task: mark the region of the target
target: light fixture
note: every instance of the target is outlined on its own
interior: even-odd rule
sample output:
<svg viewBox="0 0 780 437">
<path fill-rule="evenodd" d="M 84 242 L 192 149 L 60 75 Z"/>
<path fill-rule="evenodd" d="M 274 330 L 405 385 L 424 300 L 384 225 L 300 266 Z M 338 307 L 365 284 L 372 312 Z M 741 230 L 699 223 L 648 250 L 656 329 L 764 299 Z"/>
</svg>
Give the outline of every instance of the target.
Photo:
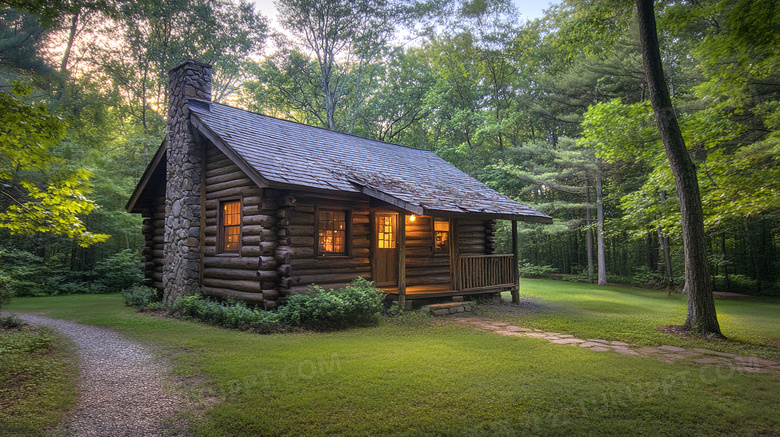
<svg viewBox="0 0 780 437">
<path fill-rule="evenodd" d="M 409 218 L 410 222 L 414 222 L 416 219 L 416 217 L 413 213 Z"/>
</svg>

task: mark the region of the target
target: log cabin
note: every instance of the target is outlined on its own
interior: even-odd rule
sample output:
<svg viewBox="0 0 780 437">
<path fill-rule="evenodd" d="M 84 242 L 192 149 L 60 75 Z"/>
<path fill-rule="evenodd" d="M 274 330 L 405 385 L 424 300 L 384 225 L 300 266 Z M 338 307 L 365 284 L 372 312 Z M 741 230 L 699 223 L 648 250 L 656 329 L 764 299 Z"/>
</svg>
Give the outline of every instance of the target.
<svg viewBox="0 0 780 437">
<path fill-rule="evenodd" d="M 160 291 L 166 303 L 192 293 L 242 300 L 269 310 L 281 305 L 289 295 L 307 292 L 310 283 L 329 288 L 342 287 L 358 276 L 371 280 L 402 306 L 409 307 L 412 300 L 484 294 L 510 290 L 518 296 L 517 221 L 551 223 L 550 217 L 498 193 L 428 151 L 359 137 L 262 115 L 211 101 L 211 66 L 195 61 L 186 61 L 169 72 L 167 134 L 126 205 L 127 212 L 142 214 L 145 244 L 141 250 L 147 283 Z M 496 219 L 512 220 L 514 254 L 495 254 Z"/>
</svg>

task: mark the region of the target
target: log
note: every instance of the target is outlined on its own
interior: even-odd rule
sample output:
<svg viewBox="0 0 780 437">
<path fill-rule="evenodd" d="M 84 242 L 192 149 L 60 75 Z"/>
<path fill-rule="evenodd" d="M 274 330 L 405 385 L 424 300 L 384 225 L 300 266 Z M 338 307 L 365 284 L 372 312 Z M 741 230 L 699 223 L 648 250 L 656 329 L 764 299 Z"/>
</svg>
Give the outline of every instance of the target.
<svg viewBox="0 0 780 437">
<path fill-rule="evenodd" d="M 267 300 L 263 302 L 265 310 L 272 310 L 280 306 L 280 303 L 276 300 Z"/>
<path fill-rule="evenodd" d="M 313 247 L 315 243 L 314 241 L 314 237 L 310 236 L 291 236 L 279 239 L 279 244 L 283 246 L 304 247 Z"/>
<path fill-rule="evenodd" d="M 423 257 L 413 258 L 407 257 L 406 262 L 406 268 L 424 268 L 441 266 L 445 266 L 449 267 L 450 263 L 448 256 L 444 255 L 445 256 L 438 256 L 422 258 Z"/>
<path fill-rule="evenodd" d="M 357 272 L 363 275 L 370 273 L 370 264 L 358 266 L 345 266 L 325 268 L 314 267 L 310 268 L 294 268 L 291 276 L 306 276 L 313 275 L 311 276 L 339 273 L 353 273 Z"/>
<path fill-rule="evenodd" d="M 211 236 L 215 237 L 217 235 L 217 231 L 218 229 L 216 225 L 212 225 L 210 226 L 206 226 L 204 229 L 204 235 L 207 236 Z"/>
<path fill-rule="evenodd" d="M 256 236 L 262 236 L 261 241 L 276 241 L 277 239 L 276 232 L 259 225 L 244 225 L 241 229 L 242 235 L 249 236 L 249 235 Z"/>
<path fill-rule="evenodd" d="M 262 304 L 264 300 L 263 294 L 260 292 L 244 292 L 228 289 L 224 289 L 217 287 L 208 287 L 204 286 L 202 289 L 203 294 L 224 299 L 234 299 L 243 301 L 247 303 L 256 304 Z"/>
<path fill-rule="evenodd" d="M 291 265 L 294 270 L 301 269 L 323 269 L 343 267 L 358 267 L 369 266 L 370 262 L 368 258 L 335 258 L 321 257 L 314 259 L 292 259 L 289 264 Z"/>
<path fill-rule="evenodd" d="M 249 197 L 254 196 L 262 196 L 262 189 L 255 186 L 253 187 L 236 187 L 224 189 L 219 191 L 207 192 L 205 196 L 207 200 L 238 196 L 244 195 Z"/>
<path fill-rule="evenodd" d="M 291 265 L 289 264 L 283 264 L 278 267 L 277 268 L 277 273 L 281 276 L 290 276 L 292 269 Z"/>
<path fill-rule="evenodd" d="M 273 216 L 267 215 L 244 215 L 243 220 L 243 225 L 248 226 L 261 226 L 265 228 L 272 228 L 275 224 L 276 220 Z"/>
<path fill-rule="evenodd" d="M 327 283 L 342 282 L 346 283 L 350 282 L 359 276 L 365 277 L 370 276 L 370 271 L 357 271 L 349 273 L 343 273 L 303 275 L 294 274 L 291 276 L 293 284 L 294 285 L 313 283 Z"/>
<path fill-rule="evenodd" d="M 246 189 L 257 188 L 255 184 L 247 177 L 242 177 L 244 178 L 234 180 L 230 180 L 216 184 L 211 185 L 207 183 L 205 191 L 209 193 L 224 191 L 235 188 Z"/>
<path fill-rule="evenodd" d="M 221 175 L 235 172 L 240 170 L 239 167 L 233 164 L 222 167 L 216 168 L 211 170 L 207 170 L 205 173 L 206 178 L 209 178 Z"/>
<path fill-rule="evenodd" d="M 256 278 L 256 271 L 238 269 L 216 268 L 204 268 L 203 271 L 204 280 L 207 278 L 234 280 L 251 281 Z"/>
<path fill-rule="evenodd" d="M 264 300 L 276 300 L 280 295 L 278 291 L 279 290 L 272 289 L 268 289 L 270 290 L 263 290 L 262 294 Z"/>
<path fill-rule="evenodd" d="M 207 160 L 206 167 L 207 172 L 211 170 L 214 170 L 236 165 L 229 158 L 225 157 L 224 158 L 220 158 L 212 160 L 210 159 Z"/>
<path fill-rule="evenodd" d="M 210 187 L 216 190 L 219 185 L 223 183 L 237 181 L 243 181 L 245 186 L 253 185 L 253 182 L 246 175 L 243 171 L 236 169 L 236 171 L 228 172 L 223 173 L 218 175 L 213 175 L 206 174 L 206 185 L 208 190 Z"/>
<path fill-rule="evenodd" d="M 480 238 L 460 238 L 460 234 L 457 242 L 459 243 L 461 247 L 466 246 L 478 246 L 476 245 L 484 246 L 485 242 L 485 238 L 484 237 Z"/>
<path fill-rule="evenodd" d="M 262 242 L 257 246 L 242 246 L 241 251 L 241 256 L 248 257 L 273 256 L 275 252 L 276 248 L 276 242 Z"/>
<path fill-rule="evenodd" d="M 286 206 L 292 206 L 296 204 L 297 200 L 291 195 L 287 194 L 287 195 L 282 196 L 282 204 Z"/>
<path fill-rule="evenodd" d="M 277 261 L 281 264 L 290 264 L 289 259 L 314 258 L 314 247 L 301 247 L 279 246 L 276 250 L 275 254 Z"/>
<path fill-rule="evenodd" d="M 277 234 L 281 237 L 296 236 L 314 236 L 314 226 L 302 225 L 294 225 L 279 229 Z"/>
<path fill-rule="evenodd" d="M 314 214 L 305 214 L 307 213 L 295 214 L 285 213 L 282 217 L 278 219 L 278 226 L 285 227 L 295 225 L 314 225 Z M 279 215 L 277 213 L 277 218 Z"/>
<path fill-rule="evenodd" d="M 260 293 L 262 290 L 259 281 L 255 280 L 254 281 L 248 280 L 234 280 L 210 278 L 205 278 L 204 276 L 203 281 L 204 286 L 225 289 L 240 291 Z"/>
<path fill-rule="evenodd" d="M 278 264 L 273 256 L 259 256 L 258 260 L 259 262 L 257 269 L 261 270 L 271 270 L 277 267 Z"/>
<path fill-rule="evenodd" d="M 267 282 L 275 282 L 279 279 L 279 275 L 276 271 L 262 270 L 258 270 L 256 273 L 257 278 L 262 281 Z"/>
<path fill-rule="evenodd" d="M 222 257 L 206 256 L 203 261 L 205 267 L 223 268 L 234 269 L 251 270 L 253 271 L 258 269 L 258 258 L 254 257 L 242 257 L 224 256 Z"/>
<path fill-rule="evenodd" d="M 448 266 L 446 267 L 434 267 L 411 269 L 407 269 L 407 278 L 414 277 L 428 276 L 445 275 L 449 278 L 450 270 Z"/>
<path fill-rule="evenodd" d="M 300 294 L 308 294 L 308 288 L 310 284 L 306 284 L 304 285 L 295 285 L 286 290 L 287 295 Z M 348 282 L 338 283 L 318 284 L 320 283 L 315 284 L 326 290 L 341 288 L 344 288 L 350 285 L 351 281 Z"/>
<path fill-rule="evenodd" d="M 408 280 L 408 285 L 425 285 L 442 284 L 446 284 L 450 283 L 450 274 L 445 274 L 443 275 L 439 275 L 423 276 L 411 278 L 407 278 Z"/>
</svg>

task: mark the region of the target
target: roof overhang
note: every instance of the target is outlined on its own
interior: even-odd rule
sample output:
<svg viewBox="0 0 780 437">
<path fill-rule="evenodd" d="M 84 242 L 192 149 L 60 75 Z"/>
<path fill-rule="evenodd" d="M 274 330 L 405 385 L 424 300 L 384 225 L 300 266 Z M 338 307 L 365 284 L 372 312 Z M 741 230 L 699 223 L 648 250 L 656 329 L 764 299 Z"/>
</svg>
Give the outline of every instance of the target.
<svg viewBox="0 0 780 437">
<path fill-rule="evenodd" d="M 151 161 L 145 170 L 140 180 L 127 203 L 125 209 L 128 213 L 141 212 L 135 210 L 136 205 L 156 170 L 166 156 L 166 147 L 167 143 L 164 139 Z"/>
</svg>

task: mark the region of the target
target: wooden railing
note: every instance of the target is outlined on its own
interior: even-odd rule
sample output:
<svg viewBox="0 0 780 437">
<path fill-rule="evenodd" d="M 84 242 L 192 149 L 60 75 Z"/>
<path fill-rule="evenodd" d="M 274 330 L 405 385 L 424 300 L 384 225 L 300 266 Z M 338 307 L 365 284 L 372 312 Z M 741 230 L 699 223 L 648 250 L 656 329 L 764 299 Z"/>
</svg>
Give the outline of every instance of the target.
<svg viewBox="0 0 780 437">
<path fill-rule="evenodd" d="M 457 291 L 468 291 L 504 287 L 510 288 L 517 287 L 518 283 L 518 275 L 517 262 L 515 256 L 511 254 L 497 254 L 492 255 L 461 256 L 458 260 L 458 272 L 456 281 Z"/>
</svg>

